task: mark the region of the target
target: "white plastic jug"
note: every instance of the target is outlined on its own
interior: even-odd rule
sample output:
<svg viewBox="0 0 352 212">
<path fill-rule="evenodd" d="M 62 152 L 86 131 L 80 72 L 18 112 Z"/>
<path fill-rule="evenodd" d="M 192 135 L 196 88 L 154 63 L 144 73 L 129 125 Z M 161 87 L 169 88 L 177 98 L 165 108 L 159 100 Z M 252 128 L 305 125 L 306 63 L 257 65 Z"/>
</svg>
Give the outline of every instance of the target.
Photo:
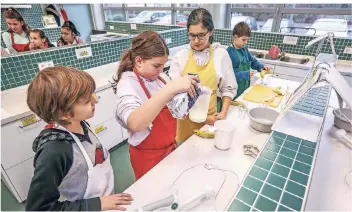
<svg viewBox="0 0 352 212">
<path fill-rule="evenodd" d="M 234 137 L 235 128 L 232 124 L 232 123 L 227 120 L 218 120 L 220 121 L 216 121 L 214 125 L 215 127 L 215 147 L 222 150 L 226 150 L 230 148 Z"/>
<path fill-rule="evenodd" d="M 201 88 L 202 92 L 193 106 L 190 110 L 189 112 L 189 116 L 190 120 L 196 123 L 200 123 L 205 122 L 207 117 L 212 91 L 210 88 L 203 86 Z"/>
</svg>

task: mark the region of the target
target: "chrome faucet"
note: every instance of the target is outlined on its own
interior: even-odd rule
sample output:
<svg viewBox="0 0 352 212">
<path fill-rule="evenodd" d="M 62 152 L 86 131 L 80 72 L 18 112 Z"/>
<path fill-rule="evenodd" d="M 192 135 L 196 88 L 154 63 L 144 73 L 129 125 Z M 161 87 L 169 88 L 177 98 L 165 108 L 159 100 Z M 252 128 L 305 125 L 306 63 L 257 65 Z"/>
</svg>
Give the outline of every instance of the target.
<svg viewBox="0 0 352 212">
<path fill-rule="evenodd" d="M 315 57 L 317 58 L 319 53 L 320 53 L 322 47 L 325 40 L 328 40 L 330 42 L 330 46 L 333 54 L 335 66 L 336 66 L 337 61 L 337 57 L 335 49 L 333 40 L 334 36 L 334 34 L 333 32 L 329 32 L 325 34 L 316 38 L 309 42 L 308 43 L 305 47 L 306 48 L 308 48 L 314 44 L 319 42 L 316 53 Z"/>
</svg>

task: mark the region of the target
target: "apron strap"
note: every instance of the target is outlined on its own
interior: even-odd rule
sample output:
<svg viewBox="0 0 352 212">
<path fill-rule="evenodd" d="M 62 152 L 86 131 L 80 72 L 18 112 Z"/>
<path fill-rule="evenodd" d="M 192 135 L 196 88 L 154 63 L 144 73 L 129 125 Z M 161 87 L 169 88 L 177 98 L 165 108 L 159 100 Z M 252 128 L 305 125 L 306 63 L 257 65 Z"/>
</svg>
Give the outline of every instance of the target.
<svg viewBox="0 0 352 212">
<path fill-rule="evenodd" d="M 14 33 L 12 32 L 11 31 L 10 36 L 12 45 L 14 45 L 15 44 L 14 39 Z"/>
<path fill-rule="evenodd" d="M 137 78 L 139 82 L 139 83 L 144 91 L 144 92 L 148 98 L 149 100 L 151 97 L 151 96 L 143 81 L 137 72 L 135 68 L 133 68 L 133 71 Z M 165 84 L 166 84 L 166 81 L 162 78 L 159 76 L 158 75 L 158 79 Z"/>
<path fill-rule="evenodd" d="M 76 135 L 69 131 L 65 128 L 59 125 L 57 128 L 58 129 L 60 129 L 66 131 L 71 135 L 78 146 L 84 157 L 87 163 L 89 170 L 93 169 L 94 166 L 92 161 L 91 160 L 78 137 Z M 88 129 L 89 130 L 95 135 L 98 140 L 99 140 L 99 139 L 93 131 L 84 123 Z"/>
</svg>

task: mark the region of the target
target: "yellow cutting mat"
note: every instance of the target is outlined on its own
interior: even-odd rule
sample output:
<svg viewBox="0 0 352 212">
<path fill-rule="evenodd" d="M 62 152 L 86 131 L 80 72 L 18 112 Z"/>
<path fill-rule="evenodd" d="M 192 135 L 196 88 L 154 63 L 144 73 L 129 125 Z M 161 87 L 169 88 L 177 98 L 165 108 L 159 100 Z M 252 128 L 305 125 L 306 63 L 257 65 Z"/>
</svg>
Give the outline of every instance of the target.
<svg viewBox="0 0 352 212">
<path fill-rule="evenodd" d="M 279 95 L 273 91 L 273 88 L 263 85 L 259 84 L 255 84 L 250 90 L 250 91 L 245 94 L 243 98 L 245 100 L 257 103 L 264 103 L 272 107 L 278 107 L 278 106 L 281 101 L 283 97 L 282 95 Z M 273 99 L 272 101 L 268 99 Z"/>
</svg>

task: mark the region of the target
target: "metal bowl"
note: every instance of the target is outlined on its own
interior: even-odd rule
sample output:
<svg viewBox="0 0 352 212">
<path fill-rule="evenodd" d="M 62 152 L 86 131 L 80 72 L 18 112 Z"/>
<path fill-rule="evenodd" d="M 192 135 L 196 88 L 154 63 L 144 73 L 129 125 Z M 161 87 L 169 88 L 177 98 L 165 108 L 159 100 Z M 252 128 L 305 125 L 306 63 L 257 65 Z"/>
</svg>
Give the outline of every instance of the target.
<svg viewBox="0 0 352 212">
<path fill-rule="evenodd" d="M 279 115 L 280 114 L 276 111 L 272 109 L 263 107 L 256 107 L 258 108 L 253 108 L 249 110 L 248 115 L 250 119 L 250 124 L 252 128 L 258 131 L 266 133 L 270 133 L 272 131 L 271 128 L 275 121 Z"/>
<path fill-rule="evenodd" d="M 335 125 L 340 129 L 343 129 L 348 132 L 352 132 L 352 128 L 351 124 L 346 118 L 346 117 L 350 120 L 352 120 L 352 110 L 351 110 L 347 108 L 340 109 L 342 114 L 340 114 L 340 110 L 338 109 L 334 109 L 333 111 L 334 117 L 335 115 L 334 121 Z"/>
</svg>

